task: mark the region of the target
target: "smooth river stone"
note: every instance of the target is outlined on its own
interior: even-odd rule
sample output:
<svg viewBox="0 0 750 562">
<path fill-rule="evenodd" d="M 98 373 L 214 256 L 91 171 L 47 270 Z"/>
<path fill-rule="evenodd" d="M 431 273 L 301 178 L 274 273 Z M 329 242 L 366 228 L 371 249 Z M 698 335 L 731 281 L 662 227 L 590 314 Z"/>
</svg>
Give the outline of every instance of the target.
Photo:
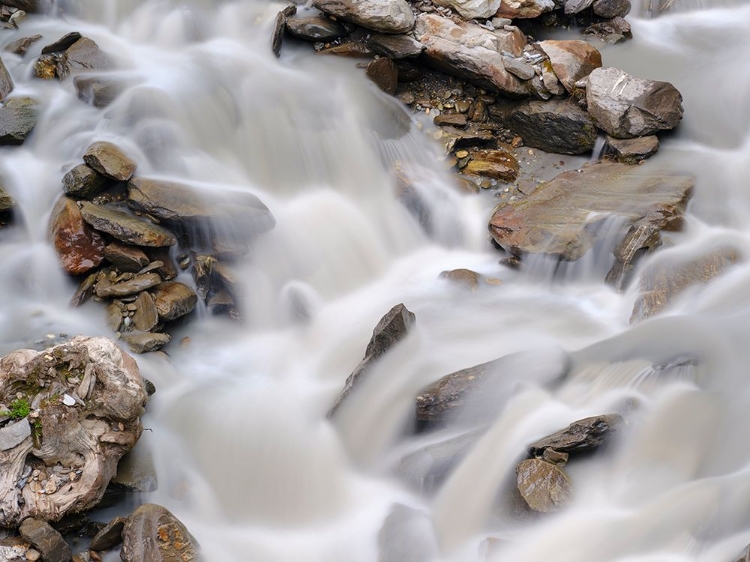
<svg viewBox="0 0 750 562">
<path fill-rule="evenodd" d="M 118 147 L 110 142 L 102 141 L 98 141 L 88 147 L 83 157 L 84 162 L 98 172 L 107 177 L 120 181 L 126 181 L 130 179 L 135 171 L 136 167 L 136 163 L 130 158 Z"/>
</svg>

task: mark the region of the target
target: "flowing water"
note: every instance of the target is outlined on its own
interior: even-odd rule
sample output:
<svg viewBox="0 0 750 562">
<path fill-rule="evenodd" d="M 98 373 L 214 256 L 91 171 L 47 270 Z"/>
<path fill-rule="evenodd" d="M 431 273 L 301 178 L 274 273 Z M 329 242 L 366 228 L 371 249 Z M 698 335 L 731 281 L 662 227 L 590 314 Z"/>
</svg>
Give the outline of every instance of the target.
<svg viewBox="0 0 750 562">
<path fill-rule="evenodd" d="M 39 32 L 45 36 L 25 58 L 3 54 L 19 93 L 40 98 L 44 110 L 35 133 L 23 147 L 1 149 L 4 184 L 22 208 L 22 225 L 2 231 L 0 282 L 5 299 L 0 315 L 3 352 L 65 334 L 109 335 L 102 306 L 67 307 L 75 283 L 59 272 L 45 227 L 63 176 L 93 140 L 113 139 L 139 159 L 139 173 L 189 181 L 209 191 L 216 186 L 258 195 L 276 216 L 277 228 L 255 241 L 250 255 L 236 266 L 245 296 L 242 323 L 204 313 L 175 333 L 168 359 L 158 353 L 137 358 L 144 374 L 156 384 L 139 448 L 153 453 L 160 489 L 139 499 L 167 505 L 199 539 L 207 560 L 296 562 L 483 561 L 488 537 L 494 537 L 489 557 L 496 562 L 728 561 L 750 542 L 750 387 L 747 383 L 750 360 L 750 267 L 743 262 L 704 288 L 687 292 L 662 316 L 631 328 L 629 321 L 637 287 L 618 294 L 602 283 L 595 263 L 553 277 L 544 265 L 518 273 L 498 265 L 499 253 L 488 245 L 486 227 L 493 199 L 456 194 L 436 158 L 438 152 L 398 103 L 376 90 L 351 61 L 316 56 L 309 48 L 286 44 L 278 61 L 268 48 L 272 20 L 281 5 L 260 1 L 60 0 L 58 16 L 31 16 L 4 41 Z M 630 16 L 635 40 L 603 49 L 604 62 L 643 77 L 672 81 L 684 94 L 685 118 L 678 132 L 665 138 L 651 166 L 695 174 L 697 186 L 684 231 L 648 260 L 690 256 L 728 244 L 747 257 L 750 217 L 750 5 L 744 0 L 675 0 L 669 11 Z M 407 429 L 417 389 L 449 372 L 518 352 L 488 427 L 447 480 L 424 494 L 396 474 L 401 457 L 449 434 L 414 436 Z M 573 504 L 561 514 L 526 523 L 507 518 L 497 506 L 526 444 L 583 416 L 625 411 L 629 424 L 608 452 L 567 467 L 576 490 Z M 76 29 L 114 55 L 133 86 L 105 111 L 78 102 L 72 84 L 32 80 L 34 56 L 43 44 Z M 392 306 L 401 301 L 417 315 L 417 330 L 378 365 L 368 381 L 331 424 L 324 415 L 362 355 L 375 323 Z M 391 169 L 396 161 L 411 169 L 430 202 L 435 230 L 430 238 L 393 196 Z M 437 278 L 441 270 L 468 267 L 504 282 L 469 293 Z M 415 508 L 405 522 L 380 531 L 394 503 Z M 567 362 L 573 365 L 568 378 L 551 385 L 550 378 Z M 480 415 L 467 411 L 467 427 Z"/>
</svg>

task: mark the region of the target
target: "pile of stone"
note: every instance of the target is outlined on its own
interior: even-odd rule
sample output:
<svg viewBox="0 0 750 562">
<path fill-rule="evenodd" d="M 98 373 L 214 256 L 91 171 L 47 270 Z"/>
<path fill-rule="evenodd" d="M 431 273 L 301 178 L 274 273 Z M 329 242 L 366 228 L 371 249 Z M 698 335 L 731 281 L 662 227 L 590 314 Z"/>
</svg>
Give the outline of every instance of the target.
<svg viewBox="0 0 750 562">
<path fill-rule="evenodd" d="M 233 259 L 246 252 L 252 235 L 271 229 L 276 223 L 267 208 L 253 195 L 223 194 L 213 190 L 208 197 L 188 185 L 134 176 L 137 164 L 115 144 L 99 140 L 87 148 L 81 163 L 69 171 L 62 180 L 64 193 L 53 209 L 49 230 L 62 267 L 70 275 L 87 275 L 72 300 L 76 306 L 91 298 L 106 304 L 108 324 L 137 353 L 158 350 L 172 339 L 165 331 L 171 323 L 192 313 L 200 298 L 213 313 L 237 316 L 237 283 L 229 265 Z M 191 270 L 196 288 L 175 279 L 180 270 Z"/>
</svg>

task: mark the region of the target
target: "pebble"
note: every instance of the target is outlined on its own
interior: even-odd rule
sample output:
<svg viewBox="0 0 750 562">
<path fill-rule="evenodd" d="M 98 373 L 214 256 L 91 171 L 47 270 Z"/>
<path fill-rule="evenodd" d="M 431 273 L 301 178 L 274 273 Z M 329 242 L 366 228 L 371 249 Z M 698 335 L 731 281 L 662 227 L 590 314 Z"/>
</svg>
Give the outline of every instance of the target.
<svg viewBox="0 0 750 562">
<path fill-rule="evenodd" d="M 26 553 L 25 555 L 26 559 L 32 562 L 39 560 L 41 556 L 40 552 L 34 549 L 29 549 Z"/>
<path fill-rule="evenodd" d="M 469 152 L 465 150 L 460 150 L 455 154 L 457 158 L 462 159 L 460 158 L 465 158 L 469 156 Z"/>
<path fill-rule="evenodd" d="M 74 406 L 76 403 L 75 399 L 71 396 L 67 394 L 63 394 L 63 404 L 67 406 Z"/>
</svg>

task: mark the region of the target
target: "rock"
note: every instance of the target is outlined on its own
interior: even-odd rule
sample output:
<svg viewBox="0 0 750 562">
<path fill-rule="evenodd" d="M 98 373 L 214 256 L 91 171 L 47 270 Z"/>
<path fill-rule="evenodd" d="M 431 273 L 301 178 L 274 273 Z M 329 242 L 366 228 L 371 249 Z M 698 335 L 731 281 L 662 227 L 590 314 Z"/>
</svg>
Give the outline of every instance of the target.
<svg viewBox="0 0 750 562">
<path fill-rule="evenodd" d="M 493 17 L 497 12 L 500 7 L 501 0 L 438 0 L 434 3 L 454 10 L 466 20 L 477 19 L 488 19 Z"/>
<path fill-rule="evenodd" d="M 562 466 L 568 463 L 569 458 L 569 453 L 559 452 L 550 448 L 548 448 L 543 451 L 541 458 L 545 461 Z"/>
<path fill-rule="evenodd" d="M 71 69 L 76 70 L 113 70 L 115 65 L 108 55 L 102 51 L 94 41 L 83 36 L 65 51 L 66 60 Z"/>
<path fill-rule="evenodd" d="M 557 466 L 539 459 L 527 459 L 518 464 L 517 471 L 517 484 L 521 495 L 531 510 L 543 513 L 555 511 L 567 504 L 572 494 L 572 487 L 566 474 Z"/>
<path fill-rule="evenodd" d="M 419 56 L 424 50 L 424 46 L 410 35 L 390 35 L 374 33 L 370 35 L 368 42 L 369 47 L 376 53 L 382 56 L 392 59 L 400 59 Z"/>
<path fill-rule="evenodd" d="M 456 285 L 474 292 L 478 289 L 481 276 L 477 273 L 471 270 L 465 269 L 456 269 L 454 270 L 441 272 L 439 278 L 447 280 Z"/>
<path fill-rule="evenodd" d="M 161 283 L 153 292 L 154 300 L 160 321 L 171 321 L 188 314 L 195 308 L 198 298 L 194 290 L 182 283 L 178 282 Z"/>
<path fill-rule="evenodd" d="M 638 322 L 657 314 L 669 306 L 669 304 L 691 287 L 704 285 L 722 274 L 731 266 L 740 260 L 740 254 L 733 248 L 721 248 L 692 259 L 683 259 L 661 260 L 646 268 L 640 278 L 640 287 L 641 293 L 634 304 L 630 323 Z"/>
<path fill-rule="evenodd" d="M 109 178 L 119 181 L 126 181 L 130 179 L 135 171 L 137 164 L 115 145 L 109 142 L 102 141 L 98 141 L 88 147 L 83 157 L 84 162 L 96 171 Z"/>
<path fill-rule="evenodd" d="M 576 14 L 581 12 L 591 7 L 594 0 L 564 0 L 564 10 L 565 14 Z"/>
<path fill-rule="evenodd" d="M 321 11 L 377 32 L 398 34 L 407 32 L 414 26 L 415 18 L 410 6 L 405 0 L 390 0 L 386 2 L 375 0 L 313 0 L 313 5 Z"/>
<path fill-rule="evenodd" d="M 104 256 L 107 261 L 123 272 L 138 272 L 149 263 L 149 258 L 141 249 L 116 242 L 112 242 L 104 249 Z"/>
<path fill-rule="evenodd" d="M 498 16 L 513 19 L 521 19 L 536 18 L 544 13 L 552 11 L 558 7 L 554 0 L 502 0 L 500 7 L 497 13 Z"/>
<path fill-rule="evenodd" d="M 41 553 L 42 557 L 45 562 L 70 562 L 72 555 L 72 551 L 60 533 L 55 530 L 46 522 L 38 519 L 28 518 L 21 523 L 19 530 L 21 537 L 31 544 Z"/>
<path fill-rule="evenodd" d="M 525 145 L 553 153 L 572 154 L 581 154 L 592 150 L 596 142 L 598 131 L 592 118 L 569 98 L 549 100 L 545 102 L 534 100 L 493 106 L 490 111 L 501 123 L 523 138 Z"/>
<path fill-rule="evenodd" d="M 601 54 L 598 50 L 584 41 L 572 40 L 565 40 L 559 41 L 550 40 L 540 42 L 538 45 L 550 59 L 550 63 L 555 74 L 567 92 L 574 92 L 576 82 L 589 75 L 593 70 L 602 66 Z"/>
<path fill-rule="evenodd" d="M 589 113 L 594 119 L 599 127 L 615 138 L 629 138 L 650 135 L 662 130 L 672 129 L 678 125 L 683 116 L 682 97 L 678 90 L 669 83 L 636 78 L 616 68 L 600 68 L 592 71 L 588 77 L 586 89 L 586 97 Z"/>
<path fill-rule="evenodd" d="M 153 297 L 147 292 L 141 292 L 134 302 L 136 309 L 132 319 L 132 325 L 136 330 L 146 332 L 151 330 L 157 325 L 159 318 L 157 308 Z"/>
<path fill-rule="evenodd" d="M 367 376 L 368 368 L 408 335 L 414 324 L 416 319 L 415 315 L 402 304 L 398 304 L 391 309 L 377 324 L 366 349 L 365 357 L 346 380 L 344 388 L 337 398 L 327 417 L 332 418 L 348 395 L 352 391 L 362 378 Z"/>
<path fill-rule="evenodd" d="M 121 338 L 129 347 L 132 352 L 140 354 L 159 350 L 164 346 L 171 341 L 171 335 L 160 333 L 142 332 L 134 331 L 122 333 Z"/>
<path fill-rule="evenodd" d="M 73 82 L 79 99 L 98 108 L 103 108 L 110 104 L 130 85 L 129 81 L 124 80 L 112 77 L 79 75 L 75 77 Z"/>
<path fill-rule="evenodd" d="M 616 17 L 608 20 L 593 24 L 584 29 L 583 33 L 587 35 L 595 35 L 609 43 L 618 43 L 624 41 L 628 38 L 632 38 L 631 26 L 626 20 L 621 17 Z"/>
<path fill-rule="evenodd" d="M 0 186 L 0 213 L 6 213 L 12 210 L 15 206 L 15 202 L 13 198 Z"/>
<path fill-rule="evenodd" d="M 0 109 L 0 145 L 19 145 L 23 143 L 36 125 L 37 119 L 37 102 L 33 98 L 23 97 L 9 99 Z"/>
<path fill-rule="evenodd" d="M 631 2 L 628 0 L 594 0 L 592 6 L 594 14 L 600 17 L 609 19 L 616 17 L 624 17 L 631 11 Z"/>
<path fill-rule="evenodd" d="M 111 297 L 122 297 L 132 295 L 156 286 L 162 282 L 160 276 L 155 273 L 145 273 L 147 274 L 138 275 L 129 280 L 113 284 L 107 281 L 99 281 L 96 286 L 96 293 L 99 298 Z"/>
<path fill-rule="evenodd" d="M 461 113 L 455 113 L 451 114 L 447 113 L 442 113 L 434 117 L 433 121 L 436 126 L 466 127 L 468 123 L 467 116 Z"/>
<path fill-rule="evenodd" d="M 0 59 L 0 102 L 4 101 L 6 97 L 10 94 L 14 87 L 13 81 L 2 59 Z"/>
<path fill-rule="evenodd" d="M 212 315 L 221 315 L 225 314 L 231 317 L 237 317 L 239 314 L 234 299 L 228 291 L 221 289 L 210 296 L 207 300 L 207 308 Z M 310 316 L 303 313 L 299 313 L 304 318 Z"/>
<path fill-rule="evenodd" d="M 29 516 L 55 522 L 67 514 L 88 510 L 99 503 L 122 455 L 132 448 L 142 432 L 140 417 L 146 401 L 146 393 L 136 362 L 108 339 L 78 336 L 69 342 L 43 351 L 19 350 L 0 359 L 0 403 L 11 403 L 21 388 L 35 416 L 31 430 L 32 437 L 11 450 L 0 452 L 0 486 L 5 492 L 0 498 L 0 525 L 13 528 Z M 74 472 L 77 476 L 63 486 L 57 476 L 50 478 L 48 484 L 55 488 L 55 492 L 38 493 L 38 483 L 30 480 L 19 486 L 23 474 L 31 473 L 32 463 L 40 461 L 49 467 L 61 465 L 67 473 Z M 66 406 L 61 402 L 64 394 L 79 396 L 74 407 Z M 40 545 L 29 541 L 42 551 L 45 560 L 49 560 Z"/>
<path fill-rule="evenodd" d="M 107 323 L 108 327 L 114 332 L 118 332 L 122 323 L 123 319 L 123 311 L 120 305 L 113 303 L 109 303 L 106 307 L 105 311 L 106 315 Z"/>
<path fill-rule="evenodd" d="M 366 76 L 382 90 L 390 95 L 394 95 L 398 84 L 398 71 L 395 64 L 392 60 L 385 57 L 381 57 L 368 64 L 366 71 Z"/>
<path fill-rule="evenodd" d="M 14 7 L 29 13 L 40 12 L 46 9 L 50 6 L 50 2 L 45 0 L 3 0 L 3 5 Z"/>
<path fill-rule="evenodd" d="M 115 517 L 93 537 L 89 545 L 89 549 L 95 551 L 106 551 L 111 549 L 118 545 L 122 542 L 122 532 L 124 528 L 126 520 L 121 517 Z"/>
<path fill-rule="evenodd" d="M 112 483 L 129 491 L 134 492 L 152 492 L 158 489 L 158 480 L 153 458 L 148 449 L 144 450 L 141 446 L 136 446 L 133 450 L 128 453 L 121 459 L 117 469 L 117 473 L 112 480 Z M 149 394 L 155 393 L 155 388 L 151 385 L 153 391 Z"/>
<path fill-rule="evenodd" d="M 479 150 L 473 153 L 473 157 L 462 171 L 466 174 L 482 176 L 492 178 L 504 182 L 513 182 L 517 177 L 519 170 L 519 166 L 515 157 L 507 151 L 503 149 L 497 150 Z"/>
<path fill-rule="evenodd" d="M 187 529 L 172 513 L 165 508 L 154 504 L 143 504 L 138 508 L 127 518 L 123 532 L 123 542 L 121 557 L 124 562 L 199 562 L 201 558 L 196 542 Z"/>
<path fill-rule="evenodd" d="M 8 424 L 1 428 L 0 429 L 0 451 L 6 451 L 14 448 L 24 442 L 27 438 L 31 437 L 31 427 L 29 423 L 28 418 L 24 417 L 24 418 L 14 423 Z"/>
<path fill-rule="evenodd" d="M 50 219 L 49 230 L 60 264 L 67 273 L 77 275 L 84 273 L 100 265 L 104 258 L 105 243 L 101 236 L 96 232 L 85 222 L 77 205 L 71 198 L 61 197 L 53 209 Z"/>
<path fill-rule="evenodd" d="M 172 233 L 158 226 L 146 222 L 126 213 L 88 202 L 81 202 L 81 213 L 85 221 L 97 230 L 108 233 L 119 241 L 139 246 L 154 247 L 170 246 L 176 244 L 176 238 Z"/>
<path fill-rule="evenodd" d="M 274 24 L 274 29 L 272 35 L 272 51 L 276 57 L 279 57 L 282 44 L 283 37 L 286 27 L 287 18 L 295 14 L 297 10 L 297 6 L 293 4 L 286 7 L 277 14 Z"/>
<path fill-rule="evenodd" d="M 654 155 L 658 151 L 659 145 L 659 139 L 654 135 L 639 137 L 632 139 L 618 139 L 608 136 L 602 151 L 602 158 L 612 160 L 626 164 L 634 165 Z"/>
<path fill-rule="evenodd" d="M 91 199 L 102 191 L 107 184 L 108 179 L 85 164 L 80 164 L 65 174 L 62 181 L 64 194 L 79 199 Z"/>
<path fill-rule="evenodd" d="M 62 52 L 66 51 L 70 47 L 82 38 L 82 35 L 78 32 L 72 32 L 65 35 L 53 43 L 43 47 L 41 54 L 48 54 Z"/>
<path fill-rule="evenodd" d="M 577 454 L 591 452 L 599 447 L 614 434 L 618 431 L 619 427 L 623 422 L 623 418 L 618 413 L 587 418 L 574 422 L 564 429 L 535 442 L 528 447 L 529 454 L 538 457 L 543 455 L 546 450 L 551 449 L 559 453 Z"/>
<path fill-rule="evenodd" d="M 423 55 L 429 63 L 441 71 L 469 81 L 493 91 L 519 96 L 527 95 L 527 90 L 522 81 L 507 71 L 504 67 L 501 52 L 506 51 L 520 57 L 526 38 L 519 32 L 496 31 L 493 33 L 478 25 L 467 22 L 455 22 L 447 18 L 427 13 L 418 15 L 414 36 L 426 47 Z"/>
<path fill-rule="evenodd" d="M 531 80 L 535 75 L 534 68 L 522 58 L 503 56 L 502 61 L 503 65 L 508 72 L 523 80 Z"/>
<path fill-rule="evenodd" d="M 339 23 L 330 19 L 318 16 L 312 16 L 308 17 L 299 17 L 286 19 L 286 32 L 296 38 L 308 41 L 318 42 L 316 41 L 328 42 L 347 35 L 346 29 Z"/>
<path fill-rule="evenodd" d="M 375 54 L 369 46 L 359 41 L 350 41 L 324 50 L 320 51 L 321 54 L 327 54 L 353 58 L 371 58 Z"/>
<path fill-rule="evenodd" d="M 16 40 L 6 45 L 4 50 L 21 56 L 25 55 L 29 48 L 37 41 L 42 38 L 42 35 L 32 35 L 34 36 L 24 37 Z"/>
<path fill-rule="evenodd" d="M 692 177 L 659 175 L 637 167 L 611 163 L 598 163 L 573 171 L 564 172 L 549 182 L 542 184 L 521 202 L 514 202 L 497 207 L 490 222 L 490 229 L 495 242 L 507 251 L 517 256 L 527 253 L 538 253 L 557 256 L 562 259 L 572 261 L 579 259 L 595 244 L 601 235 L 599 227 L 608 219 L 616 217 L 624 223 L 615 250 L 616 262 L 608 277 L 612 281 L 621 276 L 637 256 L 636 248 L 642 248 L 652 234 L 658 238 L 658 230 L 679 228 L 694 183 Z M 639 229 L 654 229 L 650 236 L 642 236 Z M 606 236 L 613 234 L 609 228 Z"/>
<path fill-rule="evenodd" d="M 378 534 L 378 562 L 430 562 L 439 558 L 440 554 L 436 535 L 429 514 L 401 504 L 394 504 L 384 522 Z"/>
</svg>

